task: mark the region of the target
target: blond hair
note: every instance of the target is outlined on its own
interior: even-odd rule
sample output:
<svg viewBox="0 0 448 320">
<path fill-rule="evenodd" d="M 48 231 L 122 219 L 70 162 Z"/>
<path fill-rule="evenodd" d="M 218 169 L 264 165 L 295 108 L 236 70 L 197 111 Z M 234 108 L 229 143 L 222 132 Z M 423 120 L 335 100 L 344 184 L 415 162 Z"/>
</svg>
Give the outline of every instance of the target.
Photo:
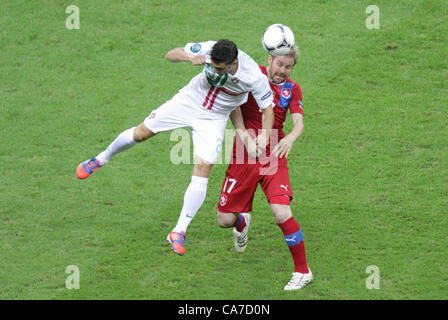
<svg viewBox="0 0 448 320">
<path fill-rule="evenodd" d="M 297 45 L 295 45 L 290 49 L 289 53 L 282 55 L 285 56 L 293 58 L 294 62 L 294 66 L 297 62 L 298 58 L 300 54 L 300 51 Z M 272 57 L 274 60 L 276 56 L 272 56 Z"/>
</svg>

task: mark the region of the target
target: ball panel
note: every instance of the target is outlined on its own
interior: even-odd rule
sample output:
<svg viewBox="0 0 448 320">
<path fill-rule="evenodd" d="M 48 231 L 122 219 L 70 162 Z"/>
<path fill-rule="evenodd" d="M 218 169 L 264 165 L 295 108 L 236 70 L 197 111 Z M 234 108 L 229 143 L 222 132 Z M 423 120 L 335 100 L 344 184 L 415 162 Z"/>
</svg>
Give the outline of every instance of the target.
<svg viewBox="0 0 448 320">
<path fill-rule="evenodd" d="M 272 48 L 279 47 L 277 46 L 281 45 L 284 39 L 284 35 L 283 31 L 280 28 L 277 27 L 273 28 L 268 28 L 265 33 L 264 36 L 264 41 L 266 46 Z"/>
<path fill-rule="evenodd" d="M 262 44 L 265 50 L 270 54 L 275 56 L 280 55 L 288 54 L 295 41 L 293 32 L 288 26 L 281 24 L 273 24 L 266 29 L 262 37 Z"/>
</svg>

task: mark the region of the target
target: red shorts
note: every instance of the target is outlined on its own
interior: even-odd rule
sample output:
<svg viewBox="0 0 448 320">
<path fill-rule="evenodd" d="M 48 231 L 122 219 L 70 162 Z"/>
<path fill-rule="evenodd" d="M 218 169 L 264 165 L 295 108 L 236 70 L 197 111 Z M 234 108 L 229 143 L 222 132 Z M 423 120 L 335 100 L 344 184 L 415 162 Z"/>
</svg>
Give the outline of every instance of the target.
<svg viewBox="0 0 448 320">
<path fill-rule="evenodd" d="M 252 211 L 253 198 L 259 183 L 269 203 L 288 204 L 293 197 L 290 184 L 288 169 L 286 161 L 279 161 L 277 167 L 269 174 L 264 174 L 267 172 L 259 170 L 267 168 L 259 163 L 253 164 L 230 164 L 226 172 L 226 176 L 223 183 L 218 208 L 218 212 L 228 213 L 232 212 L 245 213 Z"/>
</svg>

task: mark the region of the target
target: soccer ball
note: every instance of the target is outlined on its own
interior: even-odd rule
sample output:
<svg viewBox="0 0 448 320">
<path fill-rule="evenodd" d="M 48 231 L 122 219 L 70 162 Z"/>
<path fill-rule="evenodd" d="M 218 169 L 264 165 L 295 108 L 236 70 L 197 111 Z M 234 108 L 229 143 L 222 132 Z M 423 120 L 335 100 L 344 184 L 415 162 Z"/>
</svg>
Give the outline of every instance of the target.
<svg viewBox="0 0 448 320">
<path fill-rule="evenodd" d="M 265 50 L 271 55 L 276 56 L 288 54 L 290 50 L 294 45 L 295 41 L 293 32 L 288 26 L 281 24 L 273 24 L 266 29 L 262 37 L 262 44 Z"/>
</svg>

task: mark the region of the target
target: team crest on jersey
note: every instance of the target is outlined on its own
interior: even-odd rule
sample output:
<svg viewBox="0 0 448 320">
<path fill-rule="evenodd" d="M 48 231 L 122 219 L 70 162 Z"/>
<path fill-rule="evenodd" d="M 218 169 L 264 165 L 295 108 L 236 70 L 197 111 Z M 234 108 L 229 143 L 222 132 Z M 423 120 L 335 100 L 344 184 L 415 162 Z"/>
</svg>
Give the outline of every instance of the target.
<svg viewBox="0 0 448 320">
<path fill-rule="evenodd" d="M 282 88 L 281 93 L 281 94 L 283 98 L 287 99 L 289 98 L 291 94 L 291 90 L 288 88 Z"/>
<path fill-rule="evenodd" d="M 191 44 L 190 51 L 194 53 L 198 53 L 201 49 L 201 45 L 200 43 L 196 43 L 192 45 Z"/>
<path fill-rule="evenodd" d="M 222 194 L 220 198 L 220 206 L 224 206 L 227 202 L 227 196 L 224 194 Z"/>
<path fill-rule="evenodd" d="M 239 79 L 237 78 L 233 78 L 231 79 L 232 83 L 237 84 L 239 83 Z"/>
</svg>

